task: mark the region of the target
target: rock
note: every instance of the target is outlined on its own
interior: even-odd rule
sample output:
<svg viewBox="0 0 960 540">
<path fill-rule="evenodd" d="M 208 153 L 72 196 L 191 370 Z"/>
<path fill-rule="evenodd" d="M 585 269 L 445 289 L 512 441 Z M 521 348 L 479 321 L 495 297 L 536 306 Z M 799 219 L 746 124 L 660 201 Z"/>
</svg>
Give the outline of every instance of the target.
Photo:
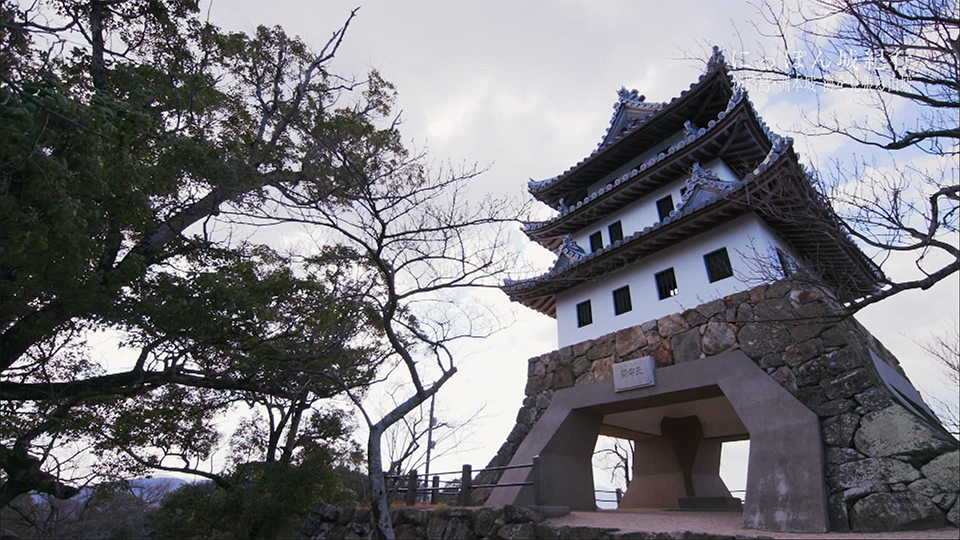
<svg viewBox="0 0 960 540">
<path fill-rule="evenodd" d="M 612 377 L 612 365 L 613 363 L 611 358 L 604 358 L 594 362 L 591 370 L 592 372 L 594 381 L 604 380 Z"/>
<path fill-rule="evenodd" d="M 894 483 L 899 482 L 913 482 L 921 477 L 920 472 L 910 465 L 901 461 L 889 458 L 870 458 L 862 460 L 843 463 L 831 468 L 828 472 L 828 482 L 833 489 L 847 489 L 874 482 Z"/>
<path fill-rule="evenodd" d="M 519 444 L 526 436 L 529 431 L 530 427 L 524 424 L 515 424 L 514 428 L 511 431 L 508 435 L 507 441 L 515 444 Z"/>
<path fill-rule="evenodd" d="M 756 319 L 751 306 L 747 304 L 743 304 L 736 308 L 734 319 L 735 322 L 745 323 L 757 320 Z"/>
<path fill-rule="evenodd" d="M 449 520 L 443 535 L 443 540 L 465 540 L 473 538 L 474 536 L 471 531 L 468 519 L 456 517 Z"/>
<path fill-rule="evenodd" d="M 540 377 L 546 374 L 546 365 L 538 359 L 532 359 L 528 363 L 528 377 Z"/>
<path fill-rule="evenodd" d="M 827 398 L 831 400 L 839 398 L 851 397 L 857 393 L 861 392 L 872 386 L 873 382 L 868 372 L 862 368 L 859 368 L 846 373 L 834 379 L 825 380 L 820 383 L 825 389 Z"/>
<path fill-rule="evenodd" d="M 497 533 L 497 536 L 505 540 L 522 540 L 534 538 L 534 525 L 531 523 L 515 523 L 502 525 Z"/>
<path fill-rule="evenodd" d="M 860 360 L 853 348 L 848 347 L 827 354 L 818 358 L 818 361 L 829 375 L 834 376 L 863 366 Z"/>
<path fill-rule="evenodd" d="M 657 326 L 659 335 L 665 338 L 670 337 L 682 331 L 690 328 L 690 326 L 680 314 L 675 313 L 675 314 L 668 315 L 657 320 Z"/>
<path fill-rule="evenodd" d="M 823 298 L 823 294 L 819 291 L 809 288 L 802 289 L 795 289 L 790 291 L 789 298 L 794 302 L 802 305 Z"/>
<path fill-rule="evenodd" d="M 687 310 L 682 313 L 682 316 L 687 323 L 691 327 L 697 327 L 706 322 L 708 320 L 701 314 L 697 310 L 690 309 L 692 310 Z"/>
<path fill-rule="evenodd" d="M 866 456 L 851 448 L 846 448 L 828 447 L 825 451 L 825 458 L 827 466 L 836 465 L 862 459 Z"/>
<path fill-rule="evenodd" d="M 926 478 L 934 482 L 943 492 L 955 492 L 960 491 L 960 451 L 953 451 L 939 456 L 922 467 L 921 471 Z"/>
<path fill-rule="evenodd" d="M 613 357 L 615 350 L 614 341 L 612 337 L 603 337 L 596 340 L 593 347 L 587 351 L 586 356 L 587 359 L 593 361 L 603 358 Z"/>
<path fill-rule="evenodd" d="M 794 309 L 789 300 L 778 298 L 768 298 L 757 303 L 753 308 L 754 315 L 761 321 L 782 321 L 795 319 Z"/>
<path fill-rule="evenodd" d="M 483 507 L 477 510 L 473 516 L 473 528 L 476 535 L 482 537 L 488 536 L 494 528 L 496 520 L 501 512 L 495 509 Z"/>
<path fill-rule="evenodd" d="M 798 388 L 795 376 L 788 366 L 782 366 L 776 369 L 770 376 L 786 389 L 792 393 L 798 392 Z"/>
<path fill-rule="evenodd" d="M 669 342 L 665 341 L 660 341 L 646 348 L 644 355 L 653 357 L 655 359 L 657 367 L 663 367 L 672 365 L 673 359 L 671 354 Z"/>
<path fill-rule="evenodd" d="M 673 352 L 673 360 L 675 364 L 698 359 L 702 356 L 701 345 L 701 337 L 698 329 L 694 328 L 674 335 L 671 339 L 671 348 Z"/>
<path fill-rule="evenodd" d="M 573 386 L 574 384 L 575 378 L 571 369 L 564 367 L 562 367 L 557 369 L 553 376 L 553 383 L 551 388 L 557 390 Z"/>
<path fill-rule="evenodd" d="M 727 323 L 711 322 L 705 326 L 702 338 L 702 349 L 704 354 L 711 355 L 720 353 L 730 349 L 736 344 L 736 326 Z"/>
<path fill-rule="evenodd" d="M 651 332 L 657 328 L 658 320 L 652 320 L 641 324 L 641 328 L 644 333 Z"/>
<path fill-rule="evenodd" d="M 318 500 L 313 506 L 311 510 L 315 517 L 321 521 L 328 522 L 333 522 L 337 521 L 338 513 L 337 507 Z"/>
<path fill-rule="evenodd" d="M 536 403 L 536 407 L 541 410 L 544 410 L 548 408 L 551 400 L 551 398 L 545 394 L 541 394 L 537 396 Z"/>
<path fill-rule="evenodd" d="M 850 412 L 855 409 L 855 404 L 852 400 L 846 399 L 839 399 L 821 403 L 810 407 L 815 413 L 822 417 L 828 417 Z"/>
<path fill-rule="evenodd" d="M 851 331 L 841 323 L 834 326 L 826 330 L 819 335 L 825 348 L 844 347 L 851 341 Z"/>
<path fill-rule="evenodd" d="M 517 423 L 521 424 L 532 425 L 536 420 L 536 409 L 533 407 L 524 407 L 519 410 L 516 420 Z"/>
<path fill-rule="evenodd" d="M 852 530 L 856 532 L 871 532 L 941 528 L 947 523 L 944 514 L 927 498 L 909 491 L 895 493 L 876 493 L 863 498 L 853 505 L 850 515 Z"/>
<path fill-rule="evenodd" d="M 551 540 L 555 540 L 559 538 L 557 531 L 549 525 L 543 524 L 539 524 L 535 526 L 534 533 L 534 538 L 538 539 Z"/>
<path fill-rule="evenodd" d="M 648 345 L 642 327 L 634 326 L 617 331 L 615 337 L 615 352 L 618 358 L 622 358 L 642 347 Z"/>
<path fill-rule="evenodd" d="M 828 496 L 827 507 L 829 521 L 830 531 L 833 532 L 845 533 L 850 531 L 849 518 L 847 509 L 847 505 L 843 498 L 843 493 Z"/>
<path fill-rule="evenodd" d="M 524 523 L 538 523 L 544 521 L 544 516 L 541 514 L 529 508 L 520 506 L 510 505 L 505 505 L 503 508 L 503 518 L 504 522 L 509 524 Z"/>
<path fill-rule="evenodd" d="M 822 342 L 818 339 L 814 338 L 803 342 L 787 346 L 783 353 L 783 359 L 784 363 L 791 367 L 796 367 L 805 362 L 819 355 L 823 350 Z"/>
<path fill-rule="evenodd" d="M 931 499 L 938 507 L 947 512 L 951 507 L 958 499 L 958 493 L 940 493 Z"/>
<path fill-rule="evenodd" d="M 444 516 L 439 514 L 439 512 L 435 512 L 433 516 L 430 517 L 426 528 L 427 538 L 438 539 L 442 539 L 447 527 L 448 519 Z"/>
<path fill-rule="evenodd" d="M 879 411 L 888 408 L 896 403 L 886 388 L 878 387 L 873 387 L 862 393 L 856 395 L 855 398 L 858 404 L 869 412 Z"/>
<path fill-rule="evenodd" d="M 743 351 L 748 355 L 754 358 L 761 358 L 765 355 L 783 350 L 791 341 L 790 335 L 782 326 L 769 323 L 751 323 L 743 326 L 739 332 L 737 338 Z"/>
<path fill-rule="evenodd" d="M 928 497 L 932 498 L 939 494 L 941 490 L 936 483 L 926 478 L 922 478 L 908 485 L 908 489 Z"/>
<path fill-rule="evenodd" d="M 898 405 L 894 405 L 885 409 L 865 415 L 854 439 L 856 448 L 869 457 L 902 457 L 910 459 L 927 460 L 951 449 L 953 444 L 941 436 L 915 415 Z M 956 479 L 956 457 L 954 457 L 953 472 Z"/>
<path fill-rule="evenodd" d="M 592 363 L 584 357 L 580 357 L 573 364 L 573 374 L 577 377 L 589 371 L 591 367 Z"/>
<path fill-rule="evenodd" d="M 843 500 L 847 502 L 853 502 L 873 493 L 887 492 L 890 491 L 889 487 L 886 483 L 880 482 L 871 482 L 869 483 L 860 485 L 843 491 L 842 494 Z"/>
<path fill-rule="evenodd" d="M 960 510 L 957 508 L 960 507 L 960 499 L 954 502 L 952 507 L 947 514 L 946 518 L 952 525 L 956 526 L 960 526 Z"/>
<path fill-rule="evenodd" d="M 535 395 L 551 387 L 553 380 L 553 374 L 548 374 L 540 377 L 528 377 L 525 389 L 525 396 L 531 396 Z"/>
<path fill-rule="evenodd" d="M 828 374 L 824 367 L 820 363 L 815 360 L 811 360 L 798 367 L 797 380 L 799 386 L 807 386 L 818 385 Z"/>
<path fill-rule="evenodd" d="M 766 355 L 765 355 L 759 360 L 758 365 L 762 368 L 775 368 L 783 365 L 782 357 L 782 353 L 771 353 Z"/>
<path fill-rule="evenodd" d="M 827 402 L 825 390 L 818 386 L 812 386 L 808 387 L 803 387 L 795 394 L 798 400 L 812 410 L 816 411 L 815 407 Z"/>
<path fill-rule="evenodd" d="M 828 445 L 842 447 L 849 447 L 860 422 L 860 417 L 852 413 L 846 413 L 823 420 L 822 429 L 824 443 Z"/>
</svg>

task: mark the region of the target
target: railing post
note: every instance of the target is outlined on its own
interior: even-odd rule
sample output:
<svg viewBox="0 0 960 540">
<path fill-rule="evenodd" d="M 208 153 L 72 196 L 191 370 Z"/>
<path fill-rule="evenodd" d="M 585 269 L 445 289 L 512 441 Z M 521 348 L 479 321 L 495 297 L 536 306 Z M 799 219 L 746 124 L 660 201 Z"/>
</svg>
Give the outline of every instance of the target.
<svg viewBox="0 0 960 540">
<path fill-rule="evenodd" d="M 621 489 L 620 488 L 616 488 L 616 501 L 618 506 L 618 508 L 621 502 L 623 493 Z"/>
<path fill-rule="evenodd" d="M 468 464 L 464 464 L 462 470 L 461 485 L 458 500 L 458 506 L 470 506 L 472 485 L 472 467 Z"/>
<path fill-rule="evenodd" d="M 439 476 L 434 475 L 432 479 L 432 489 L 430 493 L 430 505 L 436 505 L 438 501 L 439 493 L 439 487 L 440 481 Z"/>
<path fill-rule="evenodd" d="M 539 506 L 543 506 L 544 504 L 541 460 L 540 456 L 534 456 L 532 462 L 532 467 L 531 474 L 533 485 L 533 493 L 534 505 Z"/>
<path fill-rule="evenodd" d="M 415 506 L 416 502 L 417 490 L 418 486 L 419 488 L 417 471 L 415 469 L 410 471 L 407 484 L 407 488 L 405 496 L 405 501 L 407 506 Z"/>
</svg>

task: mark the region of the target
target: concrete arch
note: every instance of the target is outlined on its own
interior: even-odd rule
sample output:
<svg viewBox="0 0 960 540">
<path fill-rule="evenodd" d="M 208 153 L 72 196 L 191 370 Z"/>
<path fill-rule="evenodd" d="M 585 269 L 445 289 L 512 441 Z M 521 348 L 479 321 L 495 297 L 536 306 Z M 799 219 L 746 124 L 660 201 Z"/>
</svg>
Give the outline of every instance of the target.
<svg viewBox="0 0 960 540">
<path fill-rule="evenodd" d="M 789 532 L 825 532 L 829 529 L 821 438 L 818 417 L 762 370 L 740 350 L 657 369 L 655 386 L 615 393 L 612 378 L 556 391 L 547 409 L 518 447 L 510 464 L 530 463 L 534 456 L 541 456 L 543 488 L 546 504 L 567 506 L 579 510 L 595 510 L 591 457 L 604 415 L 722 396 L 726 396 L 748 433 L 751 442 L 747 480 L 747 491 L 742 523 L 745 528 Z M 486 501 L 487 506 L 534 503 L 531 487 L 497 487 Z M 529 469 L 506 470 L 500 483 L 529 481 Z"/>
</svg>

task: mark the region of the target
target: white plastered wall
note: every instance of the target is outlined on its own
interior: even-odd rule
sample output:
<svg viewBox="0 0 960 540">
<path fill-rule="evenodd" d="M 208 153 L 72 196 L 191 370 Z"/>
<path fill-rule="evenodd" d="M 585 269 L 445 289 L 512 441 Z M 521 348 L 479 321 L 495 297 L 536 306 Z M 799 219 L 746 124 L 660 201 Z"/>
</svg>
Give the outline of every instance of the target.
<svg viewBox="0 0 960 540">
<path fill-rule="evenodd" d="M 624 237 L 628 236 L 660 221 L 656 205 L 658 200 L 670 195 L 675 206 L 679 205 L 681 200 L 680 190 L 684 187 L 688 176 L 684 176 L 670 183 L 617 211 L 595 222 L 588 227 L 581 230 L 571 236 L 584 251 L 590 252 L 589 236 L 598 231 L 602 232 L 604 247 L 611 244 L 608 226 L 617 221 L 621 221 Z M 701 165 L 706 169 L 714 172 L 724 181 L 736 181 L 739 177 L 720 159 L 718 158 Z"/>
<path fill-rule="evenodd" d="M 763 281 L 769 281 L 769 266 L 765 273 L 758 265 L 758 256 L 776 266 L 775 248 L 782 249 L 792 256 L 791 252 L 770 228 L 754 214 L 749 214 L 688 239 L 670 248 L 643 259 L 624 269 L 570 289 L 556 296 L 558 339 L 558 346 L 563 347 L 700 305 L 711 300 L 751 288 Z M 734 273 L 732 277 L 709 283 L 703 255 L 726 247 Z M 659 300 L 654 274 L 673 267 L 678 287 L 678 295 L 663 300 Z M 614 316 L 612 291 L 626 285 L 630 287 L 632 311 Z M 576 305 L 589 299 L 591 303 L 593 323 L 583 327 L 577 328 Z M 629 234 L 625 223 L 624 232 Z"/>
</svg>

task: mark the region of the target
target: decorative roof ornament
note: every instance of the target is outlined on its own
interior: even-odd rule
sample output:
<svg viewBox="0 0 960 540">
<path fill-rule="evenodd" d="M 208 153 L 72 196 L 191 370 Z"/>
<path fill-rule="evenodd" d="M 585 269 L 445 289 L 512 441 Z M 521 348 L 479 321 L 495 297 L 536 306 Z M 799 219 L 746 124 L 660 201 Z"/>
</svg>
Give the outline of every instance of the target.
<svg viewBox="0 0 960 540">
<path fill-rule="evenodd" d="M 725 67 L 725 59 L 719 47 L 715 45 L 712 48 L 712 54 L 707 63 L 707 73 L 714 71 L 719 67 Z"/>
<path fill-rule="evenodd" d="M 556 177 L 542 180 L 535 180 L 531 178 L 528 181 L 528 191 L 533 192 L 538 191 L 553 181 Z"/>
<path fill-rule="evenodd" d="M 683 126 L 686 134 L 685 138 L 689 140 L 697 138 L 698 132 L 698 127 L 697 129 L 689 119 L 683 123 Z"/>
<path fill-rule="evenodd" d="M 557 260 L 549 273 L 566 270 L 568 268 L 575 265 L 587 257 L 587 253 L 582 249 L 570 235 L 566 235 L 559 250 L 559 255 Z"/>
<path fill-rule="evenodd" d="M 569 211 L 569 207 L 566 205 L 563 197 L 561 197 L 558 202 L 559 211 L 562 213 L 565 213 Z"/>
<path fill-rule="evenodd" d="M 638 90 L 634 89 L 629 91 L 624 87 L 622 87 L 618 92 L 619 102 L 614 108 L 618 108 L 619 104 L 640 105 L 646 100 L 645 95 L 639 94 Z"/>
<path fill-rule="evenodd" d="M 685 190 L 680 203 L 674 212 L 681 213 L 688 208 L 694 208 L 715 201 L 738 188 L 739 182 L 721 180 L 719 176 L 713 171 L 702 167 L 699 162 L 693 165 L 691 175 L 685 182 Z"/>
</svg>

